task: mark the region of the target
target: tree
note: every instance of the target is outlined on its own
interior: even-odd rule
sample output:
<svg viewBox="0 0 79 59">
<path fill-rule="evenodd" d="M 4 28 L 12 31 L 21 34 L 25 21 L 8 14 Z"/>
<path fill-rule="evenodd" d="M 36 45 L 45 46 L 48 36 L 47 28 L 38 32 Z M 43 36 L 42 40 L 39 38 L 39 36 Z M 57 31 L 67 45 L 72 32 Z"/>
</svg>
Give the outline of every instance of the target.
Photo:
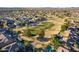
<svg viewBox="0 0 79 59">
<path fill-rule="evenodd" d="M 35 36 L 39 34 L 41 32 L 38 30 L 41 30 L 35 27 L 31 27 L 26 30 L 24 32 L 26 36 Z"/>
<path fill-rule="evenodd" d="M 8 28 L 8 31 L 12 33 L 13 31 L 13 29 L 12 28 Z"/>
<path fill-rule="evenodd" d="M 56 35 L 51 37 L 53 45 L 54 45 L 55 50 L 61 45 L 60 40 L 59 42 L 58 38 L 56 38 Z"/>
<path fill-rule="evenodd" d="M 0 28 L 3 28 L 4 26 L 4 22 L 2 21 L 0 21 Z"/>
<path fill-rule="evenodd" d="M 61 27 L 61 32 L 65 31 L 65 29 L 66 31 L 69 25 L 68 23 L 64 23 Z"/>
<path fill-rule="evenodd" d="M 43 31 L 42 29 L 40 33 L 39 32 L 39 37 L 44 37 L 45 33 L 44 29 Z"/>
<path fill-rule="evenodd" d="M 27 31 L 26 30 L 24 34 L 29 37 L 32 36 L 31 32 L 32 31 L 28 30 Z"/>
<path fill-rule="evenodd" d="M 23 21 L 22 20 L 19 24 L 22 26 L 25 26 L 27 24 Z"/>
</svg>

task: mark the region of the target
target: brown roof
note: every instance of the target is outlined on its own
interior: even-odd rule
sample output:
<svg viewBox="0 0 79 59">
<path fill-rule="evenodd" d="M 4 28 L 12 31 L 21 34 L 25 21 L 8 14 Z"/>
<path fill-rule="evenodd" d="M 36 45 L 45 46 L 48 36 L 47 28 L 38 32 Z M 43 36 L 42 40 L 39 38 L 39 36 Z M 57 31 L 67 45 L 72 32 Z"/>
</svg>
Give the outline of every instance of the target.
<svg viewBox="0 0 79 59">
<path fill-rule="evenodd" d="M 1 32 L 0 35 L 0 42 L 1 40 L 6 38 Z"/>
</svg>

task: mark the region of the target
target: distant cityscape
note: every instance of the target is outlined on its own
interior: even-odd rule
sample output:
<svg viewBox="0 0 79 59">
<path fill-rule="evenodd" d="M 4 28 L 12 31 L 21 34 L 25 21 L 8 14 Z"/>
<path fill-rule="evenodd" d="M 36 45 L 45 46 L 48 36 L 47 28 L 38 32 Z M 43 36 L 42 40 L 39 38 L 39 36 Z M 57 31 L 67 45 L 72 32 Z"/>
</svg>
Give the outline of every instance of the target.
<svg viewBox="0 0 79 59">
<path fill-rule="evenodd" d="M 79 52 L 79 8 L 73 8 L 75 7 L 69 8 L 50 8 L 46 7 L 48 8 L 0 8 L 0 52 Z"/>
</svg>

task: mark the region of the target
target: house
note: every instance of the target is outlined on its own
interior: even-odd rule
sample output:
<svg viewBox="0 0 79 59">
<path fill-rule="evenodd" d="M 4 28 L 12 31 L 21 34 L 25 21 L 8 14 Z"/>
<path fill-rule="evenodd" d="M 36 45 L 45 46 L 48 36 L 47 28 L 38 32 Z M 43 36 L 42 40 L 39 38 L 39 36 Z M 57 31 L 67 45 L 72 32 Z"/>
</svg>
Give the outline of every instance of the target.
<svg viewBox="0 0 79 59">
<path fill-rule="evenodd" d="M 57 49 L 57 52 L 68 52 L 70 51 L 66 48 L 61 46 Z"/>
<path fill-rule="evenodd" d="M 25 50 L 23 43 L 22 42 L 18 40 L 18 37 L 16 38 L 11 37 L 14 35 L 11 35 L 11 33 L 4 31 L 6 32 L 1 33 L 3 32 L 0 32 L 0 51 L 9 52 L 20 52 L 18 51 L 22 52 L 20 51 L 25 51 L 24 48 Z"/>
<path fill-rule="evenodd" d="M 4 22 L 2 21 L 0 21 L 0 26 L 3 26 Z"/>
<path fill-rule="evenodd" d="M 43 50 L 46 52 L 53 52 L 54 50 L 54 46 L 50 45 L 49 45 Z"/>
<path fill-rule="evenodd" d="M 13 20 L 7 20 L 7 26 L 10 28 L 15 28 L 17 26 L 15 25 L 14 24 L 15 21 Z"/>
</svg>

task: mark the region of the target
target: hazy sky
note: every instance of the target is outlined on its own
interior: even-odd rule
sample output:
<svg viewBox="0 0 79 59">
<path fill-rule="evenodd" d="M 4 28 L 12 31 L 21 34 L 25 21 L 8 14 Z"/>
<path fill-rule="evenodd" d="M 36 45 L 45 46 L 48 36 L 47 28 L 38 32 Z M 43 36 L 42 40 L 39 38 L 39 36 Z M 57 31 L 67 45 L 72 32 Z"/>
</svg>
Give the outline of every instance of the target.
<svg viewBox="0 0 79 59">
<path fill-rule="evenodd" d="M 1 0 L 0 3 L 0 7 L 79 7 L 79 0 Z"/>
</svg>

